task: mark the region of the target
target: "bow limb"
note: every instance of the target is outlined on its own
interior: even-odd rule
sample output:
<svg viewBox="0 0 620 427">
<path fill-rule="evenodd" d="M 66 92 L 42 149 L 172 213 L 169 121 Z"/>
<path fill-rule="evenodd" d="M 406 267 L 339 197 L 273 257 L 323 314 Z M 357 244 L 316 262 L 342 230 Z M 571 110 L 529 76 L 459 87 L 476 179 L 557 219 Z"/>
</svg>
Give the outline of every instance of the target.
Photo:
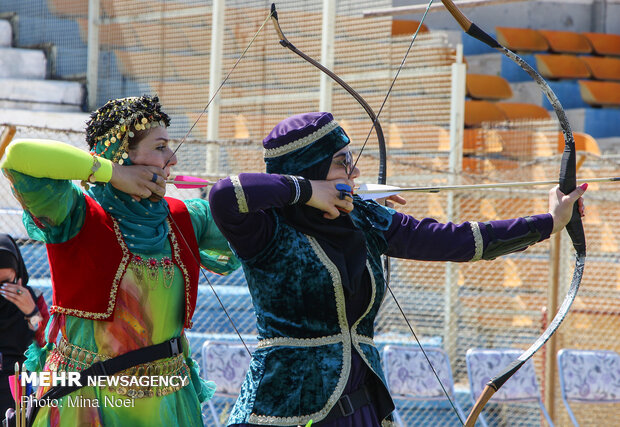
<svg viewBox="0 0 620 427">
<path fill-rule="evenodd" d="M 4 125 L 5 127 L 3 131 L 0 135 L 0 161 L 3 156 L 6 149 L 12 140 L 16 132 L 16 127 L 13 125 Z"/>
<path fill-rule="evenodd" d="M 280 38 L 280 44 L 293 52 L 326 74 L 335 81 L 349 93 L 365 110 L 372 122 L 376 132 L 379 146 L 379 165 L 378 184 L 385 184 L 386 180 L 386 146 L 383 132 L 377 116 L 368 103 L 364 100 L 362 96 L 349 85 L 333 72 L 295 47 L 286 37 L 281 30 L 278 19 L 275 3 L 271 4 L 271 17 L 276 31 Z"/>
<path fill-rule="evenodd" d="M 582 278 L 586 255 L 585 235 L 577 203 L 575 203 L 571 220 L 566 227 L 576 252 L 576 262 L 572 280 L 567 294 L 561 306 L 551 323 L 543 333 L 530 347 L 499 375 L 489 381 L 483 393 L 474 406 L 466 422 L 466 426 L 473 426 L 482 409 L 492 395 L 496 391 L 537 351 L 545 344 L 558 328 L 568 312 L 576 296 Z M 565 146 L 561 162 L 559 185 L 561 191 L 565 194 L 572 192 L 576 187 L 576 149 L 571 129 L 564 110 L 557 97 L 542 76 L 518 55 L 501 45 L 492 37 L 482 30 L 468 19 L 451 0 L 442 0 L 442 2 L 466 33 L 501 52 L 512 60 L 531 76 L 541 89 L 552 105 L 557 116 L 564 136 Z"/>
</svg>

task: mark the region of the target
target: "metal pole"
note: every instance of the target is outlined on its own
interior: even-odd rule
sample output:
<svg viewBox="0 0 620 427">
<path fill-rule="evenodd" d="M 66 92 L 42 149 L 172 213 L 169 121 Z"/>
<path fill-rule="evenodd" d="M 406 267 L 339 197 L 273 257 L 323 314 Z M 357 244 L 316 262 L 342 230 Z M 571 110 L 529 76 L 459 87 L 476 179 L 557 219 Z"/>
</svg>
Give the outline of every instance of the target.
<svg viewBox="0 0 620 427">
<path fill-rule="evenodd" d="M 88 5 L 88 24 L 87 57 L 87 106 L 90 111 L 97 109 L 98 76 L 99 58 L 100 45 L 99 47 L 100 4 L 100 0 L 89 0 Z"/>
<path fill-rule="evenodd" d="M 332 71 L 334 65 L 334 47 L 335 33 L 336 1 L 332 0 L 323 0 L 322 42 L 321 45 L 321 64 Z M 328 112 L 332 110 L 332 99 L 333 81 L 326 73 L 320 73 L 320 98 L 319 111 Z"/>
<path fill-rule="evenodd" d="M 458 44 L 456 48 L 456 61 L 452 65 L 452 70 L 451 79 L 452 83 L 451 98 L 450 121 L 450 141 L 451 149 L 449 161 L 449 165 L 451 174 L 449 181 L 451 185 L 457 184 L 455 181 L 462 168 L 463 154 L 464 115 L 465 105 L 466 81 L 466 66 L 463 62 L 463 48 L 462 44 Z"/>
<path fill-rule="evenodd" d="M 557 334 L 553 334 L 546 345 L 545 362 L 545 379 L 544 402 L 551 419 L 555 422 L 555 394 L 556 384 L 555 386 L 557 365 L 556 361 L 557 343 Z M 548 287 L 547 313 L 552 316 L 557 312 L 560 276 L 560 267 L 561 233 L 558 232 L 552 237 L 550 255 L 551 270 L 549 278 Z"/>
<path fill-rule="evenodd" d="M 451 78 L 452 86 L 451 90 L 450 135 L 449 181 L 450 185 L 456 185 L 462 168 L 462 158 L 465 92 L 465 66 L 462 62 L 462 45 L 458 44 L 457 49 L 456 62 L 452 64 L 452 73 Z M 458 265 L 448 262 L 445 269 L 446 273 L 445 286 L 444 331 L 445 343 L 444 348 L 451 360 L 456 360 L 457 352 L 457 329 L 453 323 L 458 320 L 458 316 L 455 312 L 455 306 L 458 301 Z M 458 216 L 457 195 L 449 193 L 447 197 L 447 221 L 454 221 Z"/>
<path fill-rule="evenodd" d="M 224 13 L 225 5 L 225 0 L 213 0 L 212 11 L 212 27 L 210 57 L 209 84 L 209 99 L 214 97 L 222 79 L 223 43 L 223 39 L 225 23 L 225 17 Z M 220 98 L 219 94 L 212 102 L 209 108 L 208 113 L 207 141 L 215 141 L 219 138 Z M 215 144 L 209 144 L 207 148 L 207 163 L 206 167 L 208 175 L 214 175 L 218 173 L 219 155 L 219 147 Z"/>
</svg>

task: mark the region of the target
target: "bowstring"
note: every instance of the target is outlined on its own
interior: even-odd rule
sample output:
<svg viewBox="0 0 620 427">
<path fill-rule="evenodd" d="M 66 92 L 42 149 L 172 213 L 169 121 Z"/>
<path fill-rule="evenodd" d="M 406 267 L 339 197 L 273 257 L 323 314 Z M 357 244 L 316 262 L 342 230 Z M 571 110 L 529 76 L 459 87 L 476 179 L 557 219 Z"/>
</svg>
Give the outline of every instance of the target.
<svg viewBox="0 0 620 427">
<path fill-rule="evenodd" d="M 175 149 L 172 154 L 166 162 L 164 166 L 167 166 L 170 161 L 187 138 L 204 114 L 207 112 L 208 108 L 212 102 L 217 96 L 239 63 L 251 46 L 268 21 L 274 12 L 270 12 L 259 28 L 235 63 L 229 71 L 215 92 L 209 100 L 197 118 L 183 137 L 181 141 Z"/>
<path fill-rule="evenodd" d="M 242 343 L 250 358 L 252 354 L 233 320 L 228 311 L 225 307 L 219 296 L 215 290 L 213 285 L 204 271 L 204 270 L 200 261 L 196 255 L 192 250 L 188 242 L 170 213 L 167 203 L 165 206 L 168 212 L 168 216 L 174 225 L 186 246 L 199 267 L 201 274 L 208 284 L 221 307 Z"/>
<path fill-rule="evenodd" d="M 368 142 L 374 128 L 395 85 L 397 79 L 404 66 L 407 58 L 414 44 L 418 34 L 434 0 L 430 0 L 427 6 L 420 22 L 414 34 L 410 43 L 385 96 L 359 152 L 351 170 L 348 174 L 349 180 L 351 175 L 355 169 L 364 149 Z M 433 373 L 457 417 L 462 426 L 464 422 L 457 410 L 452 398 L 449 395 L 444 385 L 429 358 L 402 308 L 390 286 L 386 279 L 386 286 L 398 308 L 415 340 L 427 361 Z"/>
<path fill-rule="evenodd" d="M 166 167 L 190 134 L 196 125 L 205 113 L 212 102 L 219 93 L 239 63 L 273 14 L 270 12 L 252 38 L 233 66 L 222 81 L 215 92 L 182 139 L 166 162 L 164 168 Z M 191 249 L 191 247 L 187 241 L 181 230 L 173 218 L 166 203 L 165 206 L 171 221 L 177 229 L 178 233 L 197 264 L 202 275 L 206 281 L 240 340 L 245 348 L 246 352 L 251 356 L 251 353 L 248 347 L 231 316 L 220 298 L 213 285 L 204 271 L 200 261 Z"/>
<path fill-rule="evenodd" d="M 396 81 L 403 67 L 416 39 L 419 32 L 434 0 L 430 0 L 419 24 L 415 32 L 403 58 L 392 81 L 372 124 L 363 144 L 358 154 L 355 162 L 351 171 L 348 175 L 349 179 L 354 170 L 369 139 L 383 109 L 392 91 Z"/>
</svg>

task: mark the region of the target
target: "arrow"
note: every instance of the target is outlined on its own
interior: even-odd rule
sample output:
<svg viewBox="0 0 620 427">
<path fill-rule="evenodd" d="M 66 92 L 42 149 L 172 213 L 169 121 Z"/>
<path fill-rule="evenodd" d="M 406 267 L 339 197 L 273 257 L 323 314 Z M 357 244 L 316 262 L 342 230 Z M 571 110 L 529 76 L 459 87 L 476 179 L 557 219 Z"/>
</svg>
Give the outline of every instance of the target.
<svg viewBox="0 0 620 427">
<path fill-rule="evenodd" d="M 167 180 L 166 179 L 166 183 L 175 185 L 179 189 L 183 189 L 200 188 L 215 184 L 214 182 L 191 176 L 179 175 L 174 178 L 175 179 Z"/>
<path fill-rule="evenodd" d="M 550 185 L 557 184 L 557 181 L 530 181 L 526 182 L 519 182 L 497 183 L 447 186 L 415 187 L 403 188 L 389 185 L 371 184 L 362 184 L 356 189 L 355 193 L 365 200 L 382 198 L 403 192 L 438 193 L 442 191 L 456 191 L 495 188 L 502 188 L 521 187 L 543 185 Z M 577 183 L 590 182 L 613 182 L 620 181 L 620 177 L 607 177 L 603 178 L 577 179 Z"/>
</svg>

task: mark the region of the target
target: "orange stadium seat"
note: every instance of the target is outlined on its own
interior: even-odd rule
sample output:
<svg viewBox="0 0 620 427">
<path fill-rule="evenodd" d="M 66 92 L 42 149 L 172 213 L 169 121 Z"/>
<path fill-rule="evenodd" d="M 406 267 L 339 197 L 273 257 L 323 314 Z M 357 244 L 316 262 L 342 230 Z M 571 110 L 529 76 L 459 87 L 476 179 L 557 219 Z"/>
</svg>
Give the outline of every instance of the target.
<svg viewBox="0 0 620 427">
<path fill-rule="evenodd" d="M 477 128 L 470 128 L 468 129 L 464 129 L 463 138 L 463 154 L 470 154 L 497 153 L 504 151 L 501 139 L 497 137 L 497 133 L 492 130 Z"/>
<path fill-rule="evenodd" d="M 620 35 L 615 34 L 593 33 L 587 32 L 583 34 L 588 40 L 592 46 L 594 53 L 599 55 L 610 56 L 620 56 Z"/>
<path fill-rule="evenodd" d="M 88 2 L 84 2 L 83 0 L 47 0 L 47 5 L 51 12 L 61 16 L 88 16 Z"/>
<path fill-rule="evenodd" d="M 472 157 L 464 156 L 462 164 L 463 171 L 468 173 L 490 175 L 497 172 L 504 172 L 517 169 L 521 165 L 518 161 L 502 159 Z"/>
<path fill-rule="evenodd" d="M 587 103 L 595 106 L 616 107 L 620 107 L 620 83 L 614 82 L 591 81 L 585 80 L 580 80 L 579 83 L 580 91 L 582 99 Z"/>
<path fill-rule="evenodd" d="M 535 104 L 527 103 L 500 102 L 495 104 L 506 116 L 508 120 L 541 119 L 549 119 L 550 117 L 548 110 Z"/>
<path fill-rule="evenodd" d="M 493 130 L 497 139 L 501 142 L 503 149 L 502 154 L 513 159 L 527 159 L 550 156 L 554 154 L 555 144 L 554 140 L 549 140 L 543 132 L 534 131 L 521 129 L 522 130 Z"/>
<path fill-rule="evenodd" d="M 496 35 L 499 43 L 511 50 L 517 51 L 534 52 L 549 51 L 549 45 L 546 39 L 541 33 L 536 30 L 524 28 L 496 27 Z"/>
<path fill-rule="evenodd" d="M 599 156 L 601 155 L 601 152 L 597 142 L 593 137 L 588 134 L 579 132 L 573 132 L 573 136 L 575 143 L 575 147 L 577 151 L 583 151 Z M 564 137 L 562 132 L 558 132 L 557 141 L 557 152 L 563 152 L 564 148 Z"/>
<path fill-rule="evenodd" d="M 620 81 L 620 58 L 606 57 L 583 56 L 581 58 L 589 68 L 594 79 L 601 80 L 605 80 Z"/>
<path fill-rule="evenodd" d="M 389 124 L 387 139 L 387 143 L 389 148 L 404 148 L 415 151 L 446 152 L 450 150 L 450 138 L 449 131 L 442 127 L 433 124 L 413 123 L 397 123 L 393 122 Z"/>
<path fill-rule="evenodd" d="M 420 23 L 419 21 L 414 20 L 410 20 L 392 19 L 392 27 L 391 34 L 392 36 L 413 35 L 416 31 Z M 420 33 L 424 33 L 429 32 L 428 27 L 423 23 L 420 29 Z"/>
<path fill-rule="evenodd" d="M 551 79 L 569 79 L 590 78 L 591 74 L 589 69 L 585 62 L 578 57 L 573 55 L 563 54 L 562 55 L 558 54 L 553 55 L 549 54 L 537 54 L 535 56 L 538 70 L 543 77 Z"/>
<path fill-rule="evenodd" d="M 566 31 L 538 30 L 546 39 L 552 52 L 574 54 L 588 54 L 592 52 L 592 47 L 584 35 L 576 32 Z"/>
<path fill-rule="evenodd" d="M 493 103 L 487 101 L 477 100 L 467 100 L 465 103 L 465 114 L 464 123 L 466 127 L 474 127 L 479 126 L 483 123 L 488 122 L 506 121 L 507 119 L 506 115 Z"/>
<path fill-rule="evenodd" d="M 507 80 L 500 76 L 495 75 L 475 74 L 466 74 L 466 95 L 474 99 L 493 100 L 502 100 L 511 98 L 514 95 Z"/>
</svg>

